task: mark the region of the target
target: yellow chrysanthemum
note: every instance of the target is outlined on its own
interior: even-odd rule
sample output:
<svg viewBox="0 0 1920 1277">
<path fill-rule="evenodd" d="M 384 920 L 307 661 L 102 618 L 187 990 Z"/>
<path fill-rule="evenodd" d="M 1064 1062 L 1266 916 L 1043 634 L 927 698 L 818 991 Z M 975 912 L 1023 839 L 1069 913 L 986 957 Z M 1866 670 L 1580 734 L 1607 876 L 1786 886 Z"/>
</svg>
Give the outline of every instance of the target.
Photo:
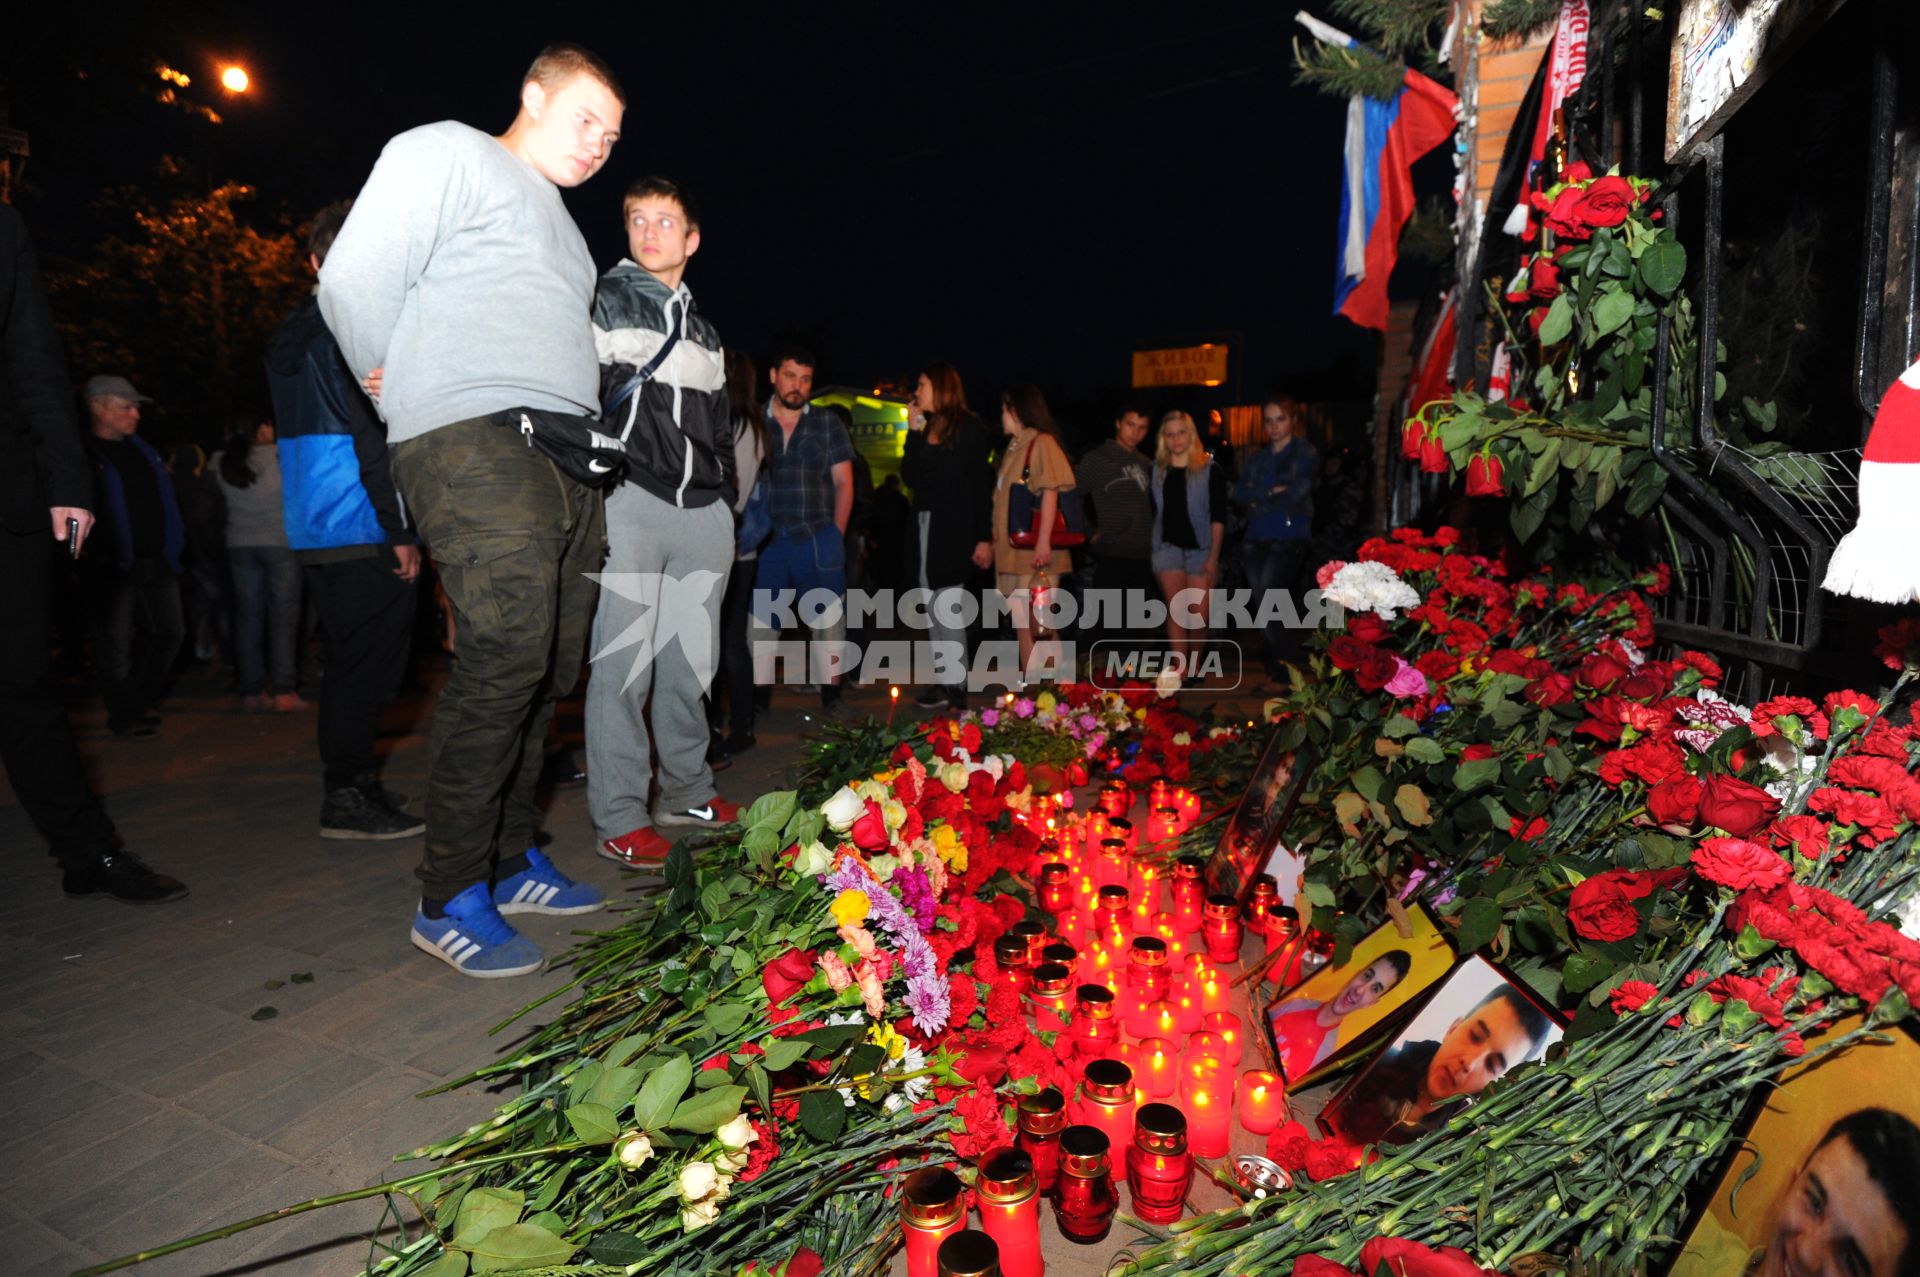
<svg viewBox="0 0 1920 1277">
<path fill-rule="evenodd" d="M 903 1056 L 908 1045 L 907 1040 L 902 1035 L 889 1025 L 876 1023 L 870 1026 L 867 1036 L 869 1042 L 882 1047 L 890 1061 L 899 1061 Z"/>
<path fill-rule="evenodd" d="M 869 899 L 864 892 L 852 888 L 839 893 L 830 907 L 830 911 L 837 925 L 842 927 L 859 925 L 868 917 L 871 906 Z"/>
<path fill-rule="evenodd" d="M 1051 713 L 1057 705 L 1056 697 L 1049 691 L 1043 691 L 1035 700 L 1035 707 L 1037 712 L 1043 714 Z"/>
<path fill-rule="evenodd" d="M 968 854 L 967 849 L 951 826 L 941 824 L 934 829 L 931 836 L 935 851 L 949 868 L 956 872 L 964 872 L 968 865 Z"/>
</svg>

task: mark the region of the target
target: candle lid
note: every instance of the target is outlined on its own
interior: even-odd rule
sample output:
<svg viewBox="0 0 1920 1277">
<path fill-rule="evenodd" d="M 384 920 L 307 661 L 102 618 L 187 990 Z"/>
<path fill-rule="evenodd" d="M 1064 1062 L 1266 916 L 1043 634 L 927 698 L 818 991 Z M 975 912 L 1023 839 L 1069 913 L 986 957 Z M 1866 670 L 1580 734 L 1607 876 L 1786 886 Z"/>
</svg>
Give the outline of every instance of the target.
<svg viewBox="0 0 1920 1277">
<path fill-rule="evenodd" d="M 1112 1102 L 1122 1101 L 1133 1098 L 1133 1070 L 1119 1060 L 1103 1058 L 1089 1062 L 1084 1075 L 1086 1098 Z"/>
<path fill-rule="evenodd" d="M 1041 949 L 1039 957 L 1043 964 L 1057 964 L 1070 969 L 1077 960 L 1078 952 L 1072 944 L 1060 941 L 1046 945 Z"/>
<path fill-rule="evenodd" d="M 1271 874 L 1261 874 L 1256 877 L 1253 884 L 1253 894 L 1256 899 L 1273 899 L 1278 897 L 1278 887 L 1276 879 Z"/>
<path fill-rule="evenodd" d="M 1205 905 L 1205 912 L 1209 918 L 1235 918 L 1238 913 L 1238 905 L 1234 897 L 1222 894 L 1208 895 Z"/>
<path fill-rule="evenodd" d="M 1126 908 L 1129 902 L 1129 893 L 1127 887 L 1116 885 L 1109 885 L 1098 888 L 1098 907 L 1103 909 Z"/>
<path fill-rule="evenodd" d="M 1154 937 L 1141 936 L 1134 939 L 1130 947 L 1130 960 L 1133 964 L 1144 967 L 1164 967 L 1167 962 L 1167 949 L 1164 941 Z"/>
<path fill-rule="evenodd" d="M 1064 999 L 1073 975 L 1066 966 L 1056 963 L 1044 962 L 1032 970 L 1032 993 L 1036 995 L 1057 996 Z"/>
<path fill-rule="evenodd" d="M 1187 1151 L 1187 1120 L 1181 1110 L 1169 1104 L 1155 1102 L 1140 1106 L 1136 1116 L 1135 1145 L 1144 1151 L 1169 1154 L 1178 1154 Z"/>
<path fill-rule="evenodd" d="M 1110 1141 L 1107 1135 L 1098 1128 L 1087 1125 L 1074 1125 L 1066 1128 L 1060 1139 L 1061 1162 L 1059 1167 L 1060 1173 L 1082 1177 L 1094 1177 L 1107 1173 L 1109 1169 Z"/>
<path fill-rule="evenodd" d="M 1176 859 L 1174 867 L 1174 876 L 1176 880 L 1196 880 L 1200 878 L 1204 869 L 1204 863 L 1200 858 L 1191 856 L 1184 856 Z"/>
<path fill-rule="evenodd" d="M 1109 837 L 1100 840 L 1100 849 L 1103 855 L 1120 856 L 1127 854 L 1127 846 L 1125 838 Z"/>
<path fill-rule="evenodd" d="M 995 1150 L 980 1161 L 976 1191 L 983 1202 L 998 1204 L 1016 1203 L 1029 1197 L 1037 1190 L 1032 1156 L 1016 1148 L 1006 1147 Z"/>
<path fill-rule="evenodd" d="M 914 1172 L 906 1178 L 902 1198 L 902 1216 L 909 1225 L 927 1228 L 940 1228 L 961 1220 L 965 1214 L 964 1185 L 952 1171 L 939 1167 L 929 1167 Z"/>
<path fill-rule="evenodd" d="M 939 1277 L 1000 1277 L 999 1253 L 997 1244 L 984 1232 L 969 1229 L 953 1234 L 940 1244 L 937 1255 Z"/>
<path fill-rule="evenodd" d="M 1251 1154 L 1245 1154 L 1235 1158 L 1233 1165 L 1235 1181 L 1245 1193 L 1255 1199 L 1260 1199 L 1292 1187 L 1291 1177 L 1282 1167 L 1268 1158 Z"/>
<path fill-rule="evenodd" d="M 1115 817 L 1109 820 L 1109 828 L 1118 831 L 1123 835 L 1131 833 L 1132 829 L 1131 821 L 1124 817 Z"/>
<path fill-rule="evenodd" d="M 1020 937 L 1031 946 L 1033 942 L 1046 934 L 1046 929 L 1040 922 L 1030 919 L 1023 919 L 1012 924 L 1008 929 L 1008 934 Z"/>
<path fill-rule="evenodd" d="M 1113 1014 L 1113 1006 L 1114 994 L 1106 986 L 1095 984 L 1082 984 L 1077 987 L 1076 998 L 1079 1009 L 1091 1019 L 1109 1019 Z"/>
<path fill-rule="evenodd" d="M 996 963 L 1003 967 L 1024 967 L 1030 948 L 1022 937 L 1012 935 L 1002 935 L 994 941 L 993 954 Z"/>
<path fill-rule="evenodd" d="M 1298 933 L 1298 913 L 1294 908 L 1284 905 L 1279 905 L 1270 908 L 1268 912 L 1270 923 L 1283 936 L 1290 937 Z"/>
<path fill-rule="evenodd" d="M 1071 870 L 1069 866 L 1062 862 L 1054 861 L 1043 864 L 1040 871 L 1040 885 L 1049 886 L 1062 884 L 1069 880 Z"/>
<path fill-rule="evenodd" d="M 1064 1095 L 1057 1088 L 1049 1086 L 1032 1095 L 1023 1097 L 1019 1103 L 1019 1129 L 1026 1134 L 1041 1135 L 1057 1133 L 1066 1127 Z"/>
</svg>

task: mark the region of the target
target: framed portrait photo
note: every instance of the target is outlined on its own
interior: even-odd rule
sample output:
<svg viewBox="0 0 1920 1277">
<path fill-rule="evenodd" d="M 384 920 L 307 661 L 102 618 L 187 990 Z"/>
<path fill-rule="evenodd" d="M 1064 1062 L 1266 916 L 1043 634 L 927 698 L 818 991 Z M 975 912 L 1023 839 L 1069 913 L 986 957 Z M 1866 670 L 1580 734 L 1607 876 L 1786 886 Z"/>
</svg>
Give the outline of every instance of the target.
<svg viewBox="0 0 1920 1277">
<path fill-rule="evenodd" d="M 1311 1084 L 1362 1047 L 1378 1038 L 1397 1015 L 1445 977 L 1456 961 L 1452 947 L 1426 910 L 1417 904 L 1406 911 L 1412 934 L 1404 937 L 1391 920 L 1355 944 L 1346 962 L 1322 968 L 1304 981 L 1276 995 L 1261 1015 L 1261 1025 L 1273 1058 L 1290 1092 Z"/>
<path fill-rule="evenodd" d="M 1887 1041 L 1863 1040 L 1810 1064 L 1794 1064 L 1750 1108 L 1745 1138 L 1738 1142 L 1691 1224 L 1666 1277 L 1782 1277 L 1802 1273 L 1843 1273 L 1869 1277 L 1900 1277 L 1920 1266 L 1920 1042 L 1908 1021 L 1884 1031 Z M 1857 1015 L 1844 1018 L 1808 1045 L 1858 1029 L 1863 1020 Z"/>
<path fill-rule="evenodd" d="M 1247 786 L 1207 863 L 1206 878 L 1209 894 L 1226 894 L 1244 902 L 1256 877 L 1264 873 L 1275 876 L 1282 904 L 1292 905 L 1304 861 L 1282 845 L 1281 835 L 1315 762 L 1312 752 L 1304 743 L 1304 733 L 1297 722 L 1281 721 L 1269 737 Z"/>
<path fill-rule="evenodd" d="M 1455 965 L 1385 1048 L 1336 1096 L 1319 1118 L 1328 1131 L 1355 1143 L 1404 1143 L 1445 1123 L 1455 1112 L 1511 1070 L 1540 1057 L 1564 1032 L 1555 1014 L 1514 978 L 1480 956 L 1471 956 Z"/>
</svg>

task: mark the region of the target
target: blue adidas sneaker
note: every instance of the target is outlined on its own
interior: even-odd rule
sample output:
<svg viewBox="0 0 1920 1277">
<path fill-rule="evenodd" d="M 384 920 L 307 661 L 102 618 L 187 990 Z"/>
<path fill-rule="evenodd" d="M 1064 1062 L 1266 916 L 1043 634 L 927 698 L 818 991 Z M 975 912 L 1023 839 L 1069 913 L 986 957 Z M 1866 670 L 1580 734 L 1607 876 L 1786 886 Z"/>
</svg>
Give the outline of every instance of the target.
<svg viewBox="0 0 1920 1277">
<path fill-rule="evenodd" d="M 598 911 L 606 905 L 606 898 L 598 888 L 571 880 L 537 849 L 529 848 L 525 854 L 529 867 L 502 880 L 493 887 L 492 899 L 500 914 L 536 913 L 554 915 L 575 915 Z"/>
<path fill-rule="evenodd" d="M 544 956 L 535 944 L 518 934 L 502 917 L 483 882 L 466 888 L 445 905 L 445 917 L 432 920 L 417 908 L 410 939 L 414 946 L 444 961 L 464 975 L 479 978 L 502 978 L 534 973 L 544 966 Z"/>
</svg>

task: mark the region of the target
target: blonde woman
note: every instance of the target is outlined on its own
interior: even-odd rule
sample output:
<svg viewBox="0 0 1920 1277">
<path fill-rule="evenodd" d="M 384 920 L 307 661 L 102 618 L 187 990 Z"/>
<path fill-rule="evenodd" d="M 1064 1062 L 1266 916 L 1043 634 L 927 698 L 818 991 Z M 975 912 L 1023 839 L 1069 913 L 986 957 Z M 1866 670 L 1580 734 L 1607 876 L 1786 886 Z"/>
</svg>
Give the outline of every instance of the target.
<svg viewBox="0 0 1920 1277">
<path fill-rule="evenodd" d="M 1012 600 L 1021 669 L 1027 671 L 1035 642 L 1027 592 L 1035 574 L 1044 570 L 1055 588 L 1072 569 L 1068 551 L 1052 548 L 1051 534 L 1058 509 L 1059 492 L 1075 488 L 1074 472 L 1060 439 L 1060 432 L 1039 390 L 1031 385 L 1019 385 L 1002 397 L 1001 422 L 1007 438 L 1003 441 L 992 509 L 993 553 L 999 591 Z M 1014 547 L 1008 522 L 1011 489 L 1023 479 L 1037 498 L 1039 538 L 1031 548 Z"/>
<path fill-rule="evenodd" d="M 1225 474 L 1206 452 L 1190 415 L 1176 409 L 1161 417 L 1152 485 L 1154 512 L 1151 537 L 1153 571 L 1169 606 L 1168 633 L 1172 649 L 1183 658 L 1180 669 L 1190 669 L 1205 642 L 1209 625 L 1210 591 L 1218 579 L 1229 493 Z M 1185 591 L 1200 591 L 1197 597 L 1180 598 Z"/>
</svg>

